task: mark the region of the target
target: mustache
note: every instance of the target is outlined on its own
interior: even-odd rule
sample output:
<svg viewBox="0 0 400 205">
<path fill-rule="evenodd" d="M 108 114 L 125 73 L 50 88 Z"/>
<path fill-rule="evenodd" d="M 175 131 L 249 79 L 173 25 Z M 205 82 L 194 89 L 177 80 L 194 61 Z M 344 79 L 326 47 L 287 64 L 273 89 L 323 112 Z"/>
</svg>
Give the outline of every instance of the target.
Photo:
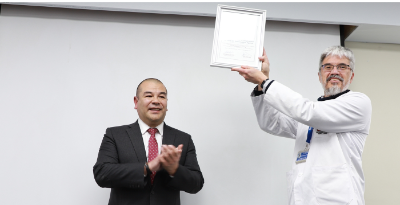
<svg viewBox="0 0 400 205">
<path fill-rule="evenodd" d="M 334 75 L 329 76 L 326 81 L 327 82 L 333 78 L 336 78 L 343 82 L 345 80 L 343 78 L 338 75 L 334 74 Z"/>
</svg>

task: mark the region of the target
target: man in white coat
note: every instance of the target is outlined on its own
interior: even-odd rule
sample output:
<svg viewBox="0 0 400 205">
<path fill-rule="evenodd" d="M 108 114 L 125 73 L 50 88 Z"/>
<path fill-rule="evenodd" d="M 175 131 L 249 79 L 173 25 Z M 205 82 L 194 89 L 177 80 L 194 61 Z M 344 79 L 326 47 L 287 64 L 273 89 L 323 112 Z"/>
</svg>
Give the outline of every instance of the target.
<svg viewBox="0 0 400 205">
<path fill-rule="evenodd" d="M 282 84 L 269 78 L 269 61 L 265 53 L 259 59 L 263 62 L 261 71 L 248 66 L 242 66 L 238 68 L 232 68 L 232 71 L 236 71 L 248 81 L 258 85 L 252 92 L 251 97 L 259 125 L 265 131 L 274 135 L 295 139 L 295 144 L 292 162 L 292 168 L 287 174 L 290 205 L 364 205 L 364 178 L 361 157 L 370 126 L 372 108 L 370 99 L 364 94 L 347 90 L 354 77 L 354 56 L 351 50 L 340 46 L 334 46 L 326 49 L 321 55 L 318 76 L 325 93 L 315 102 L 305 98 Z"/>
</svg>

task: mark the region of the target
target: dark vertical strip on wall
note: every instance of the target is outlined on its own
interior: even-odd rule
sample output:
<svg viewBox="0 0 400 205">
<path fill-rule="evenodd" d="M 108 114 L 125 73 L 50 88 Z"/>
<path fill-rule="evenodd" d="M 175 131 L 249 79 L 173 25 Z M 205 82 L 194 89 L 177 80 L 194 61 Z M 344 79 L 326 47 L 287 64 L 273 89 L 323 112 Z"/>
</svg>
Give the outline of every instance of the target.
<svg viewBox="0 0 400 205">
<path fill-rule="evenodd" d="M 344 40 L 345 42 L 344 34 L 343 29 L 344 31 L 344 26 L 342 25 L 340 25 L 340 45 L 343 46 L 344 46 Z"/>
<path fill-rule="evenodd" d="M 345 41 L 358 26 L 346 25 L 340 25 L 340 40 L 341 46 L 345 46 Z"/>
</svg>

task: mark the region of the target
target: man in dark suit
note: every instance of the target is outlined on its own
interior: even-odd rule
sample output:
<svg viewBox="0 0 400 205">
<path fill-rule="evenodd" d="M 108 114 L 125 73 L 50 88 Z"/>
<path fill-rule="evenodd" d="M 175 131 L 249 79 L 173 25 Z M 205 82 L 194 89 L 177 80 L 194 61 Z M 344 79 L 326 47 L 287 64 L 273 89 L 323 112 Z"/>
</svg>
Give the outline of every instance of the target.
<svg viewBox="0 0 400 205">
<path fill-rule="evenodd" d="M 160 80 L 152 78 L 150 78 L 141 82 L 138 87 L 134 98 L 135 108 L 138 112 L 139 118 L 135 123 L 107 129 L 100 147 L 97 161 L 93 168 L 94 177 L 98 185 L 101 187 L 111 188 L 109 205 L 180 205 L 180 190 L 184 191 L 188 193 L 196 193 L 202 189 L 204 180 L 197 161 L 195 147 L 190 135 L 166 125 L 164 121 L 167 109 L 167 90 Z"/>
</svg>

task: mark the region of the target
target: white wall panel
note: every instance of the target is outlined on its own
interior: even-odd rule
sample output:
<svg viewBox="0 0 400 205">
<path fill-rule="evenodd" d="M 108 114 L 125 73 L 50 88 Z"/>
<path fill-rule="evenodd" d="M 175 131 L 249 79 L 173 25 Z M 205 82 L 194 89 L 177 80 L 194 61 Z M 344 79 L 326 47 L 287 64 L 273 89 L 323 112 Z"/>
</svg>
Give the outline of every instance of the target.
<svg viewBox="0 0 400 205">
<path fill-rule="evenodd" d="M 197 150 L 198 158 L 205 180 L 204 189 L 195 195 L 182 194 L 182 203 L 193 205 L 287 204 L 285 171 L 289 170 L 294 141 L 269 135 L 259 129 L 249 95 L 254 86 L 244 81 L 241 76 L 228 69 L 209 67 L 215 18 L 187 16 L 131 13 L 17 6 L 3 4 L 0 19 L 0 128 L 2 135 L 0 146 L 1 163 L 0 186 L 0 204 L 67 205 L 107 204 L 109 190 L 98 187 L 93 178 L 92 170 L 105 129 L 109 127 L 133 123 L 138 117 L 132 100 L 138 83 L 145 78 L 152 77 L 161 79 L 168 89 L 169 109 L 165 120 L 167 124 L 192 134 Z M 339 44 L 339 27 L 334 25 L 311 24 L 267 21 L 266 26 L 265 45 L 271 64 L 271 78 L 286 84 L 306 97 L 316 99 L 322 92 L 317 76 L 319 55 L 327 46 Z"/>
</svg>

